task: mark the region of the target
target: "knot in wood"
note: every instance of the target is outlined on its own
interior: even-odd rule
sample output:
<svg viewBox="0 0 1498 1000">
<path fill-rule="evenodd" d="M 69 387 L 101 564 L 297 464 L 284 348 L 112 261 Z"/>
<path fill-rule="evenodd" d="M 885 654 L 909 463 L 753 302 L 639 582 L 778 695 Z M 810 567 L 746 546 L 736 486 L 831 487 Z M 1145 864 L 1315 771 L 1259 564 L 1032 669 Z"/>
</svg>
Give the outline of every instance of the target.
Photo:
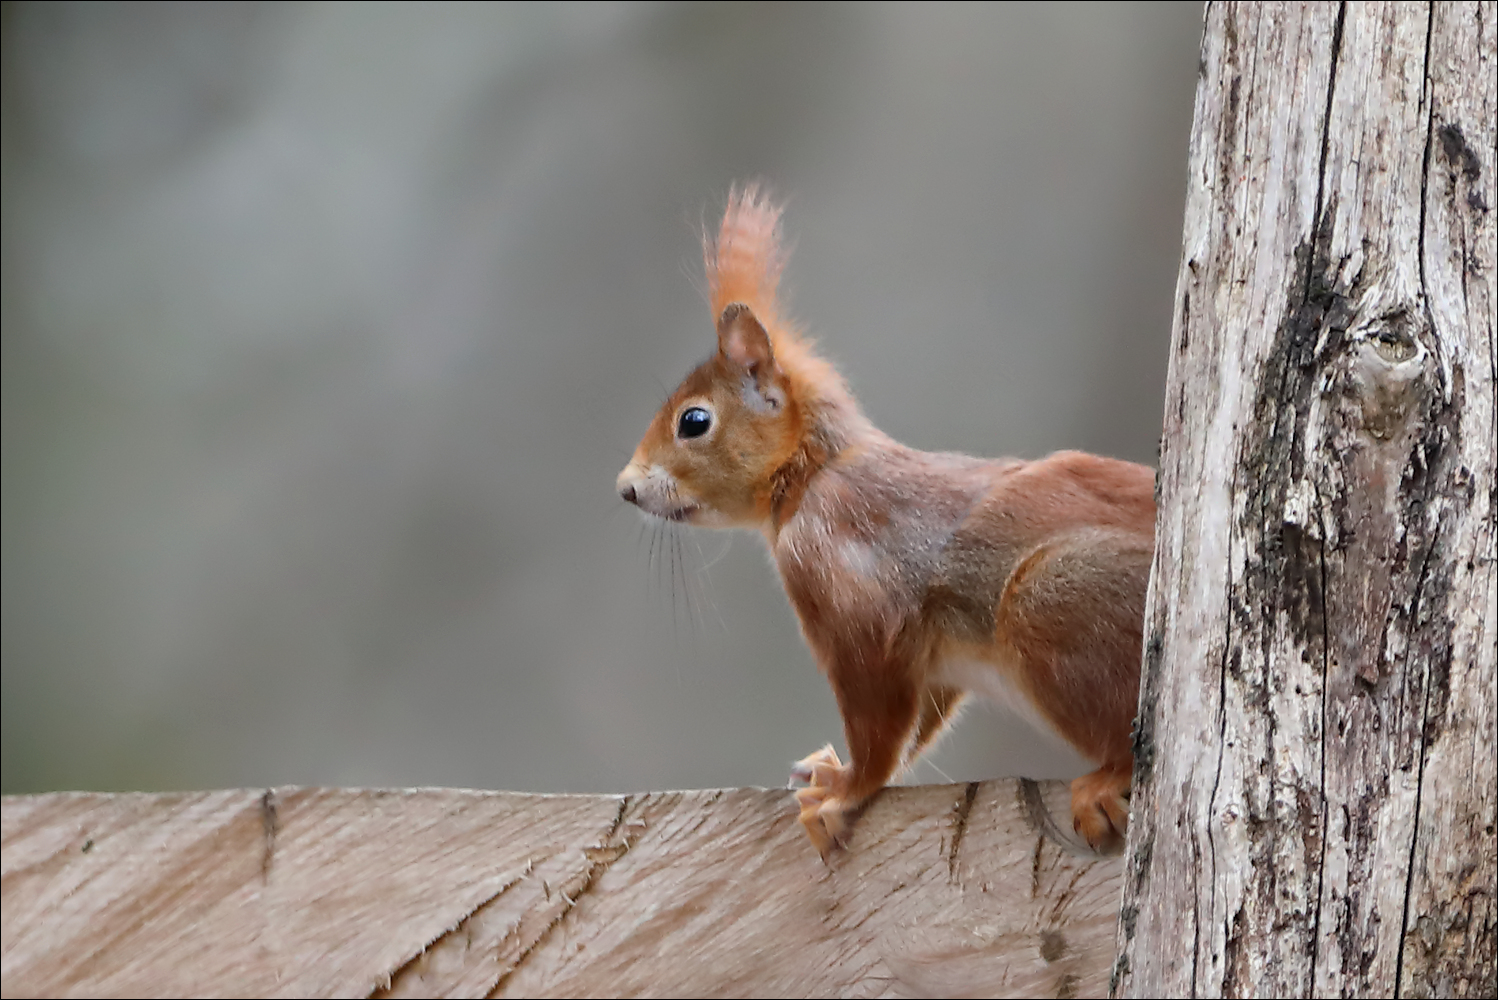
<svg viewBox="0 0 1498 1000">
<path fill-rule="evenodd" d="M 1401 309 L 1369 324 L 1363 329 L 1349 332 L 1348 376 L 1344 384 L 1348 393 L 1357 400 L 1362 431 L 1376 440 L 1385 441 L 1402 437 L 1411 427 L 1413 414 L 1423 411 L 1422 403 L 1434 387 L 1428 383 L 1432 375 L 1431 352 L 1413 327 L 1412 310 Z"/>
</svg>

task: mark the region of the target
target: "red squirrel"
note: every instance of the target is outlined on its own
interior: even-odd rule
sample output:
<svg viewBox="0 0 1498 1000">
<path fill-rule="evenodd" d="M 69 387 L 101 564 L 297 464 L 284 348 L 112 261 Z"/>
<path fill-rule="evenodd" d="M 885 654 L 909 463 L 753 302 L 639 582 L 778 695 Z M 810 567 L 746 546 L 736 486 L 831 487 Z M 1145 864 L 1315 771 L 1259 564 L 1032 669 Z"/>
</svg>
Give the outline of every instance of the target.
<svg viewBox="0 0 1498 1000">
<path fill-rule="evenodd" d="M 622 498 L 655 517 L 704 526 L 754 528 L 765 538 L 805 636 L 836 695 L 851 761 L 844 765 L 830 744 L 794 765 L 801 824 L 823 859 L 845 843 L 860 809 L 932 743 L 970 693 L 1003 701 L 1018 692 L 1060 736 L 1100 767 L 1071 783 L 1074 828 L 1098 852 L 1118 851 L 1126 829 L 1132 767 L 1131 728 L 1137 705 L 1145 597 L 1153 549 L 1155 472 L 1146 466 L 1069 450 L 1031 461 L 924 452 L 904 446 L 872 426 L 841 377 L 781 311 L 776 293 L 786 256 L 779 237 L 781 207 L 754 186 L 733 190 L 716 240 L 705 234 L 704 251 L 718 350 L 688 375 L 657 413 L 616 485 Z"/>
</svg>

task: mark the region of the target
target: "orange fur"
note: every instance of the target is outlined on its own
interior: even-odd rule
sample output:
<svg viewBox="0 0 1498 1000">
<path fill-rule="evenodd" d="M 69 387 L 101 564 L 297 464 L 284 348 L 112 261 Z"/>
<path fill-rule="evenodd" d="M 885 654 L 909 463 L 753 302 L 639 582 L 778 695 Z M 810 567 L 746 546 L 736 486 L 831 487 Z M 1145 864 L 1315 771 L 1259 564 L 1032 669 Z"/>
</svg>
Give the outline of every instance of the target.
<svg viewBox="0 0 1498 1000">
<path fill-rule="evenodd" d="M 1130 727 L 1136 709 L 1144 597 L 1153 542 L 1153 472 L 1143 466 L 1071 451 L 1034 461 L 989 460 L 909 449 L 870 424 L 836 371 L 783 316 L 777 290 L 786 257 L 779 238 L 780 208 L 754 186 L 732 192 L 717 238 L 703 243 L 719 351 L 690 374 L 661 408 L 617 482 L 622 497 L 656 516 L 698 524 L 755 528 L 765 536 L 805 636 L 836 694 L 851 758 L 845 766 L 830 746 L 797 763 L 792 775 L 810 784 L 798 792 L 802 824 L 823 857 L 844 842 L 862 806 L 939 735 L 969 693 L 1005 698 L 1011 691 L 1100 768 L 1073 783 L 1073 823 L 1099 851 L 1121 847 L 1131 774 Z"/>
</svg>

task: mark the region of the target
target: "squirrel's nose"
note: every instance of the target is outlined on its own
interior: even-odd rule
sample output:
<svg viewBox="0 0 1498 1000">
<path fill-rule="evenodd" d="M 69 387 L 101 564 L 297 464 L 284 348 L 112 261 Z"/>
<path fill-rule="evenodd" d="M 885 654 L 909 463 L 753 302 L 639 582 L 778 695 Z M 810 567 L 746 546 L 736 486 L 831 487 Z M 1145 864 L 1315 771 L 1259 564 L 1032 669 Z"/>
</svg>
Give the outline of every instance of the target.
<svg viewBox="0 0 1498 1000">
<path fill-rule="evenodd" d="M 627 483 L 619 486 L 619 494 L 622 499 L 632 504 L 639 504 L 635 487 L 632 483 Z"/>
</svg>

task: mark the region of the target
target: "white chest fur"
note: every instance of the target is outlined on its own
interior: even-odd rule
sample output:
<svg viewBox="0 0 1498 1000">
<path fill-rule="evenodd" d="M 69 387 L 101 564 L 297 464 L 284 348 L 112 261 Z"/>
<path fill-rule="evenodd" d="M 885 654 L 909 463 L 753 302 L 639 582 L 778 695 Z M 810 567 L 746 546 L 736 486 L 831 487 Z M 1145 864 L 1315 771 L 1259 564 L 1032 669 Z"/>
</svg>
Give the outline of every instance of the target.
<svg viewBox="0 0 1498 1000">
<path fill-rule="evenodd" d="M 1033 729 L 1063 746 L 1065 742 L 1014 680 L 1012 667 L 970 656 L 954 655 L 941 660 L 931 679 L 935 683 L 965 691 L 1022 719 Z"/>
</svg>

